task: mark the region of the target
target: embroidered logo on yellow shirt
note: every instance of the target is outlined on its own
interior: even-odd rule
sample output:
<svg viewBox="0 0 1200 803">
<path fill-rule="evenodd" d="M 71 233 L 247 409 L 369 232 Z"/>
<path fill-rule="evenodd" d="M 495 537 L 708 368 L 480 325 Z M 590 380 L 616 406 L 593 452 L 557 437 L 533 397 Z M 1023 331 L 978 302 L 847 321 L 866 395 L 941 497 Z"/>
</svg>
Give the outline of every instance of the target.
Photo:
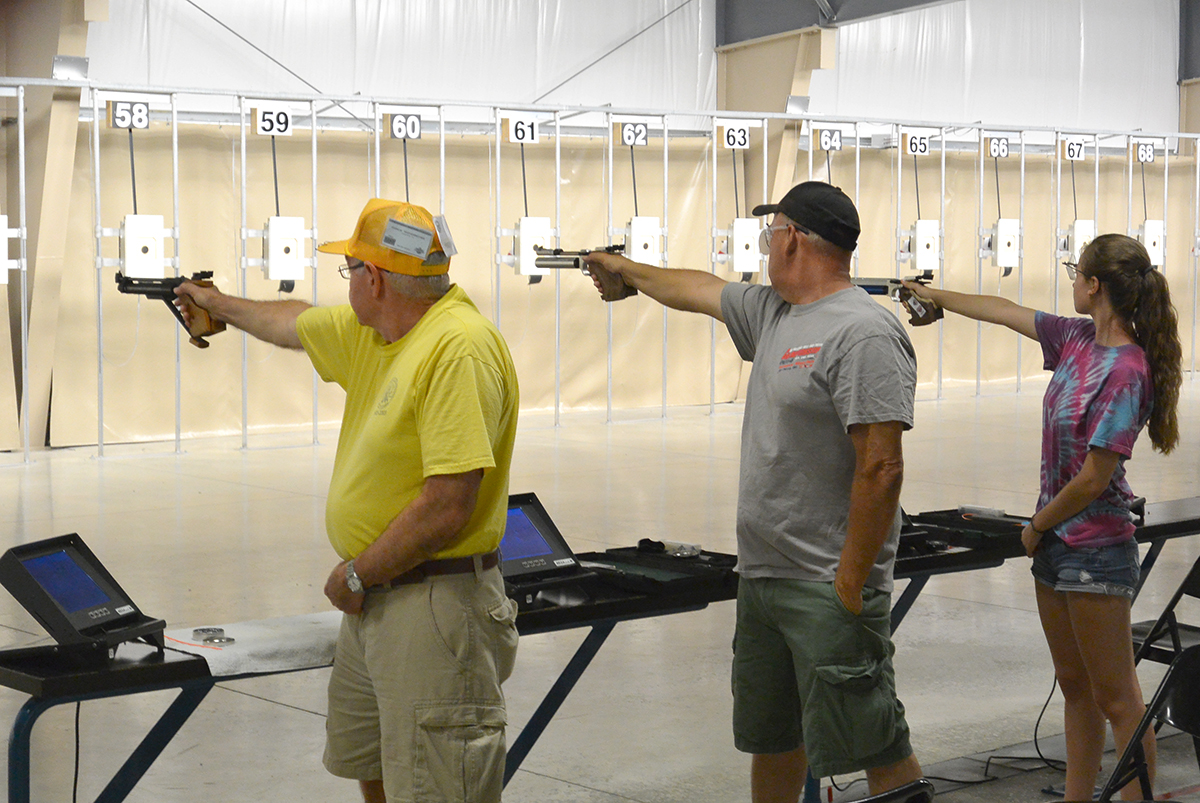
<svg viewBox="0 0 1200 803">
<path fill-rule="evenodd" d="M 386 415 L 390 403 L 396 394 L 398 387 L 398 380 L 393 377 L 388 384 L 383 394 L 380 399 L 374 412 L 375 415 Z"/>
</svg>

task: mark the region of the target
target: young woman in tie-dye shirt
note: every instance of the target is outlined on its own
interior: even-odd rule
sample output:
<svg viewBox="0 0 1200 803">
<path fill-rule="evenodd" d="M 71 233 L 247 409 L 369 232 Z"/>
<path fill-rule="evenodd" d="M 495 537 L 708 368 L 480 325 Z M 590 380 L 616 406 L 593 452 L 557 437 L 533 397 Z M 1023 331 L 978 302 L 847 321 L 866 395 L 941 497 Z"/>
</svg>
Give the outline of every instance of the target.
<svg viewBox="0 0 1200 803">
<path fill-rule="evenodd" d="M 1166 454 L 1178 443 L 1176 408 L 1181 380 L 1181 354 L 1176 317 L 1164 275 L 1152 267 L 1146 249 L 1133 238 L 1111 233 L 1097 238 L 1083 250 L 1078 264 L 1065 263 L 1072 285 L 1075 311 L 1089 318 L 1062 318 L 1017 305 L 1003 298 L 968 295 L 908 284 L 909 289 L 947 309 L 978 320 L 1000 323 L 1041 343 L 1046 367 L 1054 372 L 1044 397 L 1040 495 L 1036 511 L 1022 533 L 1022 542 L 1032 558 L 1039 612 L 1065 702 L 1067 753 L 1066 800 L 1091 800 L 1104 746 L 1106 721 L 1111 722 L 1118 752 L 1124 749 L 1145 709 L 1133 662 L 1129 607 L 1140 575 L 1131 504 L 1135 497 L 1125 478 L 1124 464 L 1142 427 L 1147 427 L 1153 447 Z M 1153 778 L 1155 751 L 1153 732 L 1142 741 Z M 1141 799 L 1133 783 L 1124 794 Z"/>
</svg>

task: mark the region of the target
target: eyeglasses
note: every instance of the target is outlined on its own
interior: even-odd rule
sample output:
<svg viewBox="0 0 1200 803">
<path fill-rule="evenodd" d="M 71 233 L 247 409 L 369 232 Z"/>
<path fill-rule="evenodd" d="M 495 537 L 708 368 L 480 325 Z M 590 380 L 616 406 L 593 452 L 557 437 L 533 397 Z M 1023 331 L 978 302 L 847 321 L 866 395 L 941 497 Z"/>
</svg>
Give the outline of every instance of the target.
<svg viewBox="0 0 1200 803">
<path fill-rule="evenodd" d="M 349 280 L 350 278 L 350 271 L 359 268 L 364 267 L 366 263 L 364 262 L 359 262 L 353 265 L 347 263 L 339 267 L 338 271 L 342 278 Z"/>
<path fill-rule="evenodd" d="M 773 226 L 768 226 L 761 230 L 759 244 L 761 254 L 769 256 L 771 240 L 774 232 L 781 229 L 792 228 L 805 235 L 812 233 L 804 227 L 794 223 L 786 223 Z"/>
<path fill-rule="evenodd" d="M 1074 281 L 1079 272 L 1078 267 L 1078 263 L 1074 262 L 1062 262 L 1063 266 L 1070 280 Z"/>
</svg>

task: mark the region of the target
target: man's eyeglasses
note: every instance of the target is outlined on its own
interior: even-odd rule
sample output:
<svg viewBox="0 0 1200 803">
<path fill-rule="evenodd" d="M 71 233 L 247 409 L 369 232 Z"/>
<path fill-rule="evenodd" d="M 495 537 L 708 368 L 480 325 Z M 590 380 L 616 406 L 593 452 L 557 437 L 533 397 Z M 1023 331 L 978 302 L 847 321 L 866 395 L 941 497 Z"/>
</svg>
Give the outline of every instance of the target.
<svg viewBox="0 0 1200 803">
<path fill-rule="evenodd" d="M 761 230 L 759 243 L 760 251 L 763 255 L 769 255 L 771 239 L 775 231 L 788 228 L 793 228 L 802 234 L 809 235 L 811 232 L 804 227 L 794 223 L 786 223 L 773 226 L 768 226 Z"/>
<path fill-rule="evenodd" d="M 363 267 L 366 263 L 362 262 L 358 262 L 357 264 L 345 264 L 339 267 L 338 271 L 342 278 L 349 280 L 351 271 L 355 269 Z"/>
<path fill-rule="evenodd" d="M 1063 266 L 1070 280 L 1074 281 L 1079 272 L 1078 267 L 1078 263 L 1074 262 L 1062 262 Z"/>
</svg>

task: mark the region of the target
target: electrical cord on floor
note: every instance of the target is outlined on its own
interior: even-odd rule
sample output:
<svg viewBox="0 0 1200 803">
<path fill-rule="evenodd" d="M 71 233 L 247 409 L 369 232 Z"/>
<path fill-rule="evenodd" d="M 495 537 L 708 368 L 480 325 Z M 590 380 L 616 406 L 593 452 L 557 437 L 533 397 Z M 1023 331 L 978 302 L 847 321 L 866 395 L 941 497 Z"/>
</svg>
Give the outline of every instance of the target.
<svg viewBox="0 0 1200 803">
<path fill-rule="evenodd" d="M 864 782 L 868 779 L 865 778 L 860 778 L 854 779 L 847 783 L 845 787 L 838 786 L 835 780 L 830 776 L 830 783 L 833 789 L 842 792 L 847 790 L 857 783 Z"/>
<path fill-rule="evenodd" d="M 921 777 L 928 780 L 937 781 L 964 786 L 970 786 L 993 782 L 999 780 L 998 776 L 990 776 L 979 779 L 958 779 L 926 774 Z M 843 792 L 849 789 L 855 784 L 867 781 L 866 777 L 853 779 L 844 786 L 839 786 L 831 776 L 830 781 L 830 786 L 835 790 L 839 792 Z"/>
<path fill-rule="evenodd" d="M 1049 694 L 1035 723 L 1034 734 L 1034 739 L 1033 739 L 1035 750 L 1046 766 L 1051 769 L 1064 770 L 1066 766 L 1065 761 L 1047 759 L 1041 751 L 1038 738 L 1038 732 L 1041 721 L 1045 713 L 1057 687 L 1057 678 L 1055 677 Z"/>
<path fill-rule="evenodd" d="M 1064 761 L 1047 758 L 1041 751 L 1038 734 L 1040 724 L 1048 708 L 1050 702 L 1057 688 L 1057 678 L 1055 677 L 1049 694 L 1044 703 L 1034 726 L 1033 741 L 1035 751 L 1046 767 L 1053 770 L 1064 771 L 1066 766 Z M 988 775 L 990 771 L 990 764 L 993 759 L 1018 759 L 1029 760 L 1030 756 L 1015 756 L 994 754 L 989 756 L 985 764 L 984 774 Z"/>
</svg>

